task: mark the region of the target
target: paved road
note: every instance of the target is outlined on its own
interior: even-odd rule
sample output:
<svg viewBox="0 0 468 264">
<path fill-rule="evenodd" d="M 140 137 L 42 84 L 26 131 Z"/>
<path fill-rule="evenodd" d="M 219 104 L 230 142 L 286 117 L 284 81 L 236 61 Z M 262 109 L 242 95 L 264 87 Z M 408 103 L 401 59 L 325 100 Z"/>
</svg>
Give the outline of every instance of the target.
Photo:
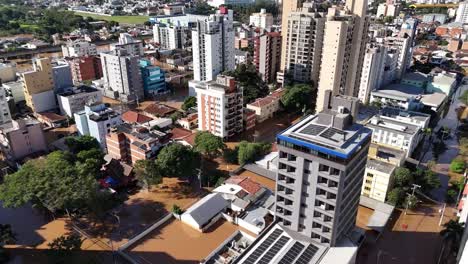
<svg viewBox="0 0 468 264">
<path fill-rule="evenodd" d="M 457 90 L 452 96 L 452 102 L 450 106 L 447 115 L 439 121 L 436 127 L 433 131 L 438 131 L 441 127 L 446 127 L 450 128 L 451 132 L 450 136 L 445 140 L 446 145 L 448 149 L 441 155 L 440 155 L 436 165 L 434 171 L 438 173 L 441 181 L 441 187 L 435 190 L 430 194 L 439 201 L 444 201 L 446 192 L 448 187 L 449 179 L 448 174 L 450 162 L 458 155 L 459 151 L 459 146 L 458 139 L 455 133 L 456 133 L 458 125 L 458 119 L 456 109 L 463 105 L 458 98 L 463 92 L 468 89 L 468 85 L 460 85 Z M 426 165 L 429 161 L 433 160 L 432 153 L 430 150 L 425 155 L 422 160 L 423 164 Z M 427 138 L 425 144 L 431 144 Z"/>
</svg>

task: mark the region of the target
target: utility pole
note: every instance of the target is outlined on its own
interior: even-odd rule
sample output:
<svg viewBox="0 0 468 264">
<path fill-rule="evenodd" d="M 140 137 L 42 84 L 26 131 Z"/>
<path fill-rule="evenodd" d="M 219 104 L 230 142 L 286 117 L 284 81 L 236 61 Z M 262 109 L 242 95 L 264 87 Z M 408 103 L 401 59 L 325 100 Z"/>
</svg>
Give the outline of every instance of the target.
<svg viewBox="0 0 468 264">
<path fill-rule="evenodd" d="M 415 184 L 411 184 L 413 185 L 412 189 L 412 193 L 411 195 L 407 194 L 410 198 L 411 196 L 414 197 L 414 194 L 416 189 L 421 187 L 422 186 Z M 409 206 L 410 201 L 408 201 L 408 203 L 406 205 L 405 211 L 405 215 L 407 215 L 407 211 Z"/>
<path fill-rule="evenodd" d="M 442 209 L 440 218 L 439 222 L 439 226 L 443 225 L 442 224 L 442 222 L 443 220 L 446 207 L 446 203 L 444 203 L 443 209 Z"/>
</svg>

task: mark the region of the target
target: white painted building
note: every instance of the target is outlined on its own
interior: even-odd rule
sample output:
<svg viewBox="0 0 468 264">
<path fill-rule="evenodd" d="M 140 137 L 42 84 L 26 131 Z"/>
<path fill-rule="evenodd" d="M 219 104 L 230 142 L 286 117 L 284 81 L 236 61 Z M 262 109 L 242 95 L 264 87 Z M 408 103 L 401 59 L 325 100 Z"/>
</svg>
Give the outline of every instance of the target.
<svg viewBox="0 0 468 264">
<path fill-rule="evenodd" d="M 185 28 L 181 26 L 170 24 L 158 23 L 153 26 L 153 30 L 154 42 L 159 43 L 161 49 L 170 50 L 177 49 L 181 49 L 185 48 L 186 37 L 185 32 Z"/>
<path fill-rule="evenodd" d="M 2 86 L 8 93 L 8 94 L 12 96 L 15 103 L 19 103 L 21 101 L 25 101 L 25 97 L 23 85 L 22 81 L 17 81 L 15 82 L 3 83 Z"/>
<path fill-rule="evenodd" d="M 85 105 L 88 103 L 102 103 L 102 92 L 99 90 L 92 87 L 86 86 L 80 86 L 78 87 L 72 87 L 64 92 L 57 95 L 57 99 L 59 104 L 60 111 L 62 115 L 66 115 L 72 118 L 74 113 L 84 110 Z"/>
<path fill-rule="evenodd" d="M 201 131 L 208 131 L 217 136 L 224 138 L 231 137 L 238 133 L 242 132 L 243 128 L 243 89 L 236 82 L 233 77 L 219 75 L 215 81 L 200 82 L 192 81 L 197 97 L 198 117 L 198 129 Z"/>
<path fill-rule="evenodd" d="M 130 34 L 126 33 L 121 33 L 119 36 L 119 43 L 111 46 L 111 50 L 119 49 L 123 49 L 127 51 L 128 56 L 133 56 L 140 57 L 144 55 L 144 49 L 143 44 L 141 40 L 135 40 Z"/>
<path fill-rule="evenodd" d="M 225 71 L 233 70 L 235 69 L 234 46 L 234 37 L 235 33 L 233 27 L 233 11 L 223 7 L 215 15 L 211 15 L 207 20 L 198 20 L 197 25 L 192 31 L 192 41 L 194 80 L 197 81 L 207 81 L 214 80 L 217 75 Z"/>
<path fill-rule="evenodd" d="M 370 96 L 370 92 L 381 87 L 385 66 L 387 51 L 385 47 L 380 45 L 375 45 L 368 44 L 364 57 L 359 90 L 358 97 L 362 103 L 367 104 L 369 103 Z"/>
<path fill-rule="evenodd" d="M 455 22 L 466 23 L 468 23 L 468 2 L 463 2 L 459 3 L 457 11 L 456 16 Z"/>
<path fill-rule="evenodd" d="M 66 45 L 62 45 L 62 51 L 63 57 L 75 57 L 92 56 L 97 55 L 97 52 L 96 45 L 87 41 L 77 40 L 78 41 L 73 41 L 67 42 L 67 44 Z"/>
<path fill-rule="evenodd" d="M 47 91 L 41 92 L 33 94 L 30 95 L 32 104 L 34 107 L 34 112 L 39 113 L 54 110 L 57 108 L 56 98 L 55 95 L 54 90 L 49 90 Z"/>
<path fill-rule="evenodd" d="M 121 114 L 107 107 L 101 103 L 96 104 L 90 104 L 85 106 L 85 110 L 75 113 L 74 116 L 79 135 L 89 135 L 95 138 L 100 143 L 102 148 L 106 150 L 106 136 L 111 132 L 111 128 L 121 124 L 122 123 Z"/>
<path fill-rule="evenodd" d="M 144 97 L 143 83 L 139 63 L 138 57 L 132 56 L 127 53 L 126 50 L 117 49 L 109 53 L 101 53 L 101 63 L 103 72 L 104 88 L 104 95 L 125 102 L 133 102 L 137 100 L 142 100 Z"/>
<path fill-rule="evenodd" d="M 6 89 L 4 87 L 0 86 L 0 125 L 3 124 L 10 122 L 12 120 L 10 111 L 7 99 L 6 97 L 7 97 Z"/>
<path fill-rule="evenodd" d="M 249 18 L 249 24 L 254 26 L 269 30 L 272 27 L 273 23 L 273 17 L 271 13 L 267 13 L 266 10 L 267 9 L 261 9 L 260 12 L 256 13 L 252 13 Z"/>
</svg>

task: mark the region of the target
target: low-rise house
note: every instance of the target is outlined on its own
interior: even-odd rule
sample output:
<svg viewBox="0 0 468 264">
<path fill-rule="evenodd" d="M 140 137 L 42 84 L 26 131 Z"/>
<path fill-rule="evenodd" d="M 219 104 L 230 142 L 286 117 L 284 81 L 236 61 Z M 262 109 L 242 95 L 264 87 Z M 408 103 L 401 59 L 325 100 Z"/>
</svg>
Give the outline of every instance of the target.
<svg viewBox="0 0 468 264">
<path fill-rule="evenodd" d="M 411 85 L 420 88 L 425 88 L 428 82 L 428 75 L 420 72 L 411 72 L 406 74 L 405 74 L 401 81 L 402 84 Z"/>
<path fill-rule="evenodd" d="M 91 103 L 101 103 L 103 98 L 101 91 L 95 88 L 89 86 L 81 85 L 82 86 L 66 88 L 64 92 L 57 94 L 57 98 L 59 105 L 61 115 L 67 115 L 68 117 L 72 117 L 74 113 L 78 112 L 83 110 L 86 104 Z"/>
<path fill-rule="evenodd" d="M 38 121 L 42 123 L 48 127 L 56 128 L 57 127 L 61 127 L 68 123 L 67 118 L 67 117 L 57 114 L 53 112 L 45 112 L 41 113 L 35 113 L 34 115 Z"/>
<path fill-rule="evenodd" d="M 142 114 L 135 111 L 128 111 L 122 114 L 122 120 L 127 123 L 132 124 L 139 124 L 141 125 L 146 124 L 153 120 L 153 118 L 147 116 Z"/>
<path fill-rule="evenodd" d="M 120 160 L 129 164 L 134 164 L 139 160 L 146 160 L 155 158 L 157 152 L 167 141 L 167 137 L 165 133 L 156 130 L 152 131 L 142 126 L 133 126 L 130 124 L 122 124 L 112 128 L 110 133 L 106 137 L 107 150 L 109 155 L 113 158 Z"/>
<path fill-rule="evenodd" d="M 217 222 L 222 216 L 222 212 L 228 207 L 228 202 L 223 198 L 222 194 L 218 193 L 211 193 L 206 196 L 193 205 L 184 212 L 181 216 L 181 221 L 199 231 L 202 232 L 209 228 L 213 224 Z"/>
<path fill-rule="evenodd" d="M 149 105 L 143 109 L 144 114 L 149 116 L 152 117 L 167 117 L 171 115 L 173 113 L 177 111 L 177 109 L 171 107 L 163 104 L 158 103 L 154 103 Z"/>
<path fill-rule="evenodd" d="M 280 101 L 281 97 L 284 93 L 284 89 L 280 89 L 276 91 L 265 97 L 259 98 L 251 103 L 246 105 L 246 108 L 255 111 L 257 118 L 257 122 L 262 122 L 272 117 L 276 112 L 280 110 Z"/>
<path fill-rule="evenodd" d="M 12 120 L 11 123 L 3 124 L 0 128 L 0 135 L 1 149 L 4 156 L 8 161 L 15 162 L 35 153 L 46 152 L 48 151 L 48 149 L 41 123 L 31 118 Z"/>
<path fill-rule="evenodd" d="M 456 74 L 444 72 L 445 73 L 439 73 L 432 77 L 432 79 L 428 84 L 427 89 L 428 93 L 443 93 L 448 96 L 450 96 L 454 90 L 457 84 L 456 78 Z"/>
<path fill-rule="evenodd" d="M 84 110 L 74 114 L 74 117 L 78 131 L 79 135 L 89 135 L 95 138 L 100 143 L 102 148 L 106 150 L 106 135 L 111 132 L 111 128 L 121 124 L 122 123 L 121 114 L 107 107 L 105 104 L 99 103 L 97 104 L 90 104 L 86 105 Z"/>
<path fill-rule="evenodd" d="M 198 113 L 193 113 L 191 114 L 190 114 L 185 117 L 181 118 L 177 120 L 177 124 L 178 124 L 184 128 L 190 130 L 194 129 L 194 128 L 198 127 Z"/>
<path fill-rule="evenodd" d="M 383 106 L 390 106 L 398 108 L 405 110 L 411 110 L 419 108 L 419 100 L 421 96 L 424 92 L 423 88 L 405 84 L 391 84 L 381 89 L 377 90 L 371 92 L 371 103 L 379 103 Z"/>
<path fill-rule="evenodd" d="M 439 114 L 441 113 L 446 102 L 448 97 L 443 93 L 434 93 L 432 94 L 426 94 L 421 96 L 420 101 L 420 102 L 423 106 L 424 107 L 429 109 Z"/>
</svg>

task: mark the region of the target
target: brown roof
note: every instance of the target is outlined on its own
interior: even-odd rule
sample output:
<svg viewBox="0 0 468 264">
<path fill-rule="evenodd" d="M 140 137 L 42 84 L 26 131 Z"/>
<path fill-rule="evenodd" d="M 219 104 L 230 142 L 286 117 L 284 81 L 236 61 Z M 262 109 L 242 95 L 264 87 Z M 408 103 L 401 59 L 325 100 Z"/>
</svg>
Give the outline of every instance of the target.
<svg viewBox="0 0 468 264">
<path fill-rule="evenodd" d="M 157 116 L 162 117 L 166 116 L 176 111 L 178 109 L 173 108 L 163 104 L 154 103 L 149 105 L 143 110 L 146 112 L 146 113 Z"/>
<path fill-rule="evenodd" d="M 62 116 L 52 112 L 44 112 L 42 113 L 37 113 L 37 115 L 39 115 L 44 119 L 49 121 L 50 122 L 54 122 L 67 120 L 65 116 Z"/>
<path fill-rule="evenodd" d="M 128 111 L 122 114 L 122 118 L 125 122 L 130 123 L 138 123 L 140 124 L 148 122 L 152 120 L 154 120 L 153 119 L 147 116 L 134 111 Z"/>
<path fill-rule="evenodd" d="M 196 135 L 197 134 L 193 133 L 192 134 L 183 138 L 183 140 L 192 146 L 196 145 L 195 144 L 195 139 Z"/>
<path fill-rule="evenodd" d="M 231 177 L 225 181 L 226 183 L 235 184 L 236 184 L 243 188 L 246 192 L 250 194 L 254 194 L 261 190 L 262 186 L 260 184 L 253 180 L 249 178 L 247 178 L 236 176 L 232 176 L 234 177 Z"/>
<path fill-rule="evenodd" d="M 284 93 L 286 91 L 283 89 L 278 89 L 267 96 L 262 98 L 259 98 L 252 103 L 250 104 L 257 107 L 261 107 L 269 104 L 276 100 L 279 100 Z"/>
<path fill-rule="evenodd" d="M 176 140 L 184 139 L 192 134 L 193 134 L 193 132 L 189 130 L 181 128 L 173 128 L 171 132 L 171 139 Z"/>
</svg>

